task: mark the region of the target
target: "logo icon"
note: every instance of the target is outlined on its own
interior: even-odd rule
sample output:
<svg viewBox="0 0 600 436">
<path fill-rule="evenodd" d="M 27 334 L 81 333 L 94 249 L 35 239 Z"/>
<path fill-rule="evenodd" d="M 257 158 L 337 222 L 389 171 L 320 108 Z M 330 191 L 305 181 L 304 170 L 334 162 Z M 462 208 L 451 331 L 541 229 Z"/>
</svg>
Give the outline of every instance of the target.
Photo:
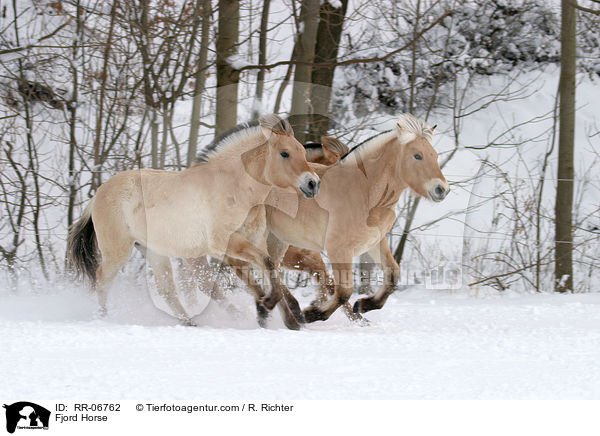
<svg viewBox="0 0 600 436">
<path fill-rule="evenodd" d="M 48 429 L 49 421 L 51 412 L 45 408 L 34 403 L 22 401 L 9 405 L 2 406 L 6 409 L 6 428 L 9 433 L 14 433 L 17 428 L 22 429 Z"/>
</svg>

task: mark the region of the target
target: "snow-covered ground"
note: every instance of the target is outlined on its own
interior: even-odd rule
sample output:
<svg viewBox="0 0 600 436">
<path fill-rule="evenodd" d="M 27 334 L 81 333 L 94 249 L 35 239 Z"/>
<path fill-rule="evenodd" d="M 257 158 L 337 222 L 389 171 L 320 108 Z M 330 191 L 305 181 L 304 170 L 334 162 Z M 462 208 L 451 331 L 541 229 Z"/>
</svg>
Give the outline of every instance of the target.
<svg viewBox="0 0 600 436">
<path fill-rule="evenodd" d="M 96 300 L 79 289 L 66 288 L 19 295 L 1 295 L 0 320 L 2 392 L 5 398 L 26 398 L 65 400 L 175 399 L 600 399 L 600 293 L 562 295 L 505 293 L 459 290 L 451 292 L 412 288 L 392 295 L 383 310 L 369 313 L 370 326 L 353 326 L 338 312 L 327 322 L 310 325 L 298 332 L 285 330 L 277 313 L 266 330 L 256 326 L 251 297 L 237 293 L 230 298 L 242 313 L 236 319 L 211 302 L 205 312 L 195 318 L 199 327 L 182 327 L 153 306 L 146 290 L 131 287 L 122 279 L 111 295 L 110 314 L 105 320 L 95 319 Z M 302 304 L 309 302 L 311 294 L 305 290 L 301 296 Z"/>
</svg>

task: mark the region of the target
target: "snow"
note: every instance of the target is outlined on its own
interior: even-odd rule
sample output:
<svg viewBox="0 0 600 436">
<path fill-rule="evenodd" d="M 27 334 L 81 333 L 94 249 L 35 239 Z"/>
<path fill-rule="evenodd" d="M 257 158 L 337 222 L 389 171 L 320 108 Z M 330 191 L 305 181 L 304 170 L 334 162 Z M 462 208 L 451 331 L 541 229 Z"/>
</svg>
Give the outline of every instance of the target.
<svg viewBox="0 0 600 436">
<path fill-rule="evenodd" d="M 5 381 L 2 391 L 6 398 L 42 398 L 111 400 L 128 399 L 337 399 L 600 399 L 600 375 L 596 369 L 600 358 L 600 293 L 566 295 L 505 293 L 460 290 L 450 292 L 413 288 L 394 294 L 382 310 L 367 314 L 371 324 L 365 327 L 354 326 L 339 312 L 328 321 L 307 326 L 299 332 L 285 330 L 278 315 L 274 315 L 269 328 L 263 330 L 256 325 L 251 297 L 236 292 L 231 299 L 243 314 L 236 319 L 212 303 L 203 314 L 195 318 L 198 327 L 180 327 L 172 318 L 154 308 L 146 291 L 130 287 L 123 279 L 111 295 L 108 319 L 95 319 L 96 300 L 82 290 L 65 287 L 35 294 L 4 295 L 0 313 L 0 336 L 2 340 L 1 372 Z M 306 291 L 300 293 L 302 304 L 307 304 L 312 295 Z M 44 374 L 44 384 L 31 374 Z"/>
</svg>

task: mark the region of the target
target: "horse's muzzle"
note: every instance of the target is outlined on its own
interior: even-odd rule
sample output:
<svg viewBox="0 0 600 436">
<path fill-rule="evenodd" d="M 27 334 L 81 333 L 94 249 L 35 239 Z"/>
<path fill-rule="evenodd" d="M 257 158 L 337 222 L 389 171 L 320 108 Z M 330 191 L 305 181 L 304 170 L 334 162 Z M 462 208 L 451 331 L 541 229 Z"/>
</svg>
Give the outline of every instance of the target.
<svg viewBox="0 0 600 436">
<path fill-rule="evenodd" d="M 449 187 L 445 186 L 441 184 L 437 184 L 435 187 L 428 192 L 430 198 L 435 202 L 439 202 L 445 199 L 450 190 Z"/>
<path fill-rule="evenodd" d="M 305 198 L 311 198 L 315 197 L 318 193 L 320 188 L 321 180 L 310 175 L 308 177 L 304 177 L 303 183 L 299 184 L 299 190 L 301 191 Z"/>
</svg>

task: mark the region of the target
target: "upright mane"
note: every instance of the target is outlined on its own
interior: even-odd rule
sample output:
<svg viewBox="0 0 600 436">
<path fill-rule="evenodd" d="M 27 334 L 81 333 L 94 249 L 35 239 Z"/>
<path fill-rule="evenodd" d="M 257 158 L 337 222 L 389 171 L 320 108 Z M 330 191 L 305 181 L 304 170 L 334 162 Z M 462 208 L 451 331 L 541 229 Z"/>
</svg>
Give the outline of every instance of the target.
<svg viewBox="0 0 600 436">
<path fill-rule="evenodd" d="M 399 131 L 400 142 L 403 144 L 410 142 L 417 137 L 423 137 L 431 142 L 433 139 L 433 131 L 429 125 L 423 120 L 419 119 L 408 113 L 398 115 L 397 124 L 397 128 Z"/>
<path fill-rule="evenodd" d="M 274 114 L 261 116 L 259 119 L 239 124 L 219 135 L 207 146 L 198 153 L 194 163 L 202 163 L 207 162 L 213 158 L 233 149 L 245 140 L 255 137 L 265 140 L 262 131 L 261 126 L 277 134 L 293 135 L 293 131 L 291 125 L 285 120 Z"/>
<path fill-rule="evenodd" d="M 249 122 L 239 124 L 217 136 L 213 141 L 201 150 L 198 153 L 195 159 L 195 163 L 201 163 L 208 162 L 213 157 L 217 155 L 222 151 L 235 143 L 239 142 L 243 139 L 253 136 L 261 132 L 260 125 L 258 120 L 254 120 Z"/>
<path fill-rule="evenodd" d="M 425 121 L 417 118 L 407 112 L 399 115 L 396 121 L 396 128 L 379 133 L 354 147 L 339 160 L 342 162 L 346 161 L 349 157 L 353 156 L 355 151 L 358 150 L 364 153 L 369 153 L 377 150 L 382 146 L 395 137 L 398 137 L 401 144 L 407 144 L 419 136 L 423 137 L 429 141 L 433 141 L 433 131 Z"/>
</svg>

